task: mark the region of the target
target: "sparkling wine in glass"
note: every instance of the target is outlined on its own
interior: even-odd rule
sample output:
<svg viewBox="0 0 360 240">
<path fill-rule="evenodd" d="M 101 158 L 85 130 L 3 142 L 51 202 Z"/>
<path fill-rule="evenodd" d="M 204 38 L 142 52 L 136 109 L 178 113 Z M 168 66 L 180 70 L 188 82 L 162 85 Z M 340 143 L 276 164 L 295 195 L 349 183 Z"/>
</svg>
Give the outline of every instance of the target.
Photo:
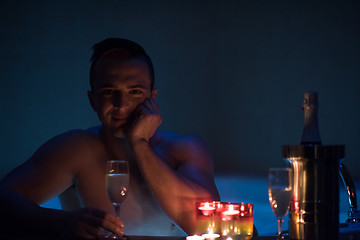
<svg viewBox="0 0 360 240">
<path fill-rule="evenodd" d="M 287 215 L 289 208 L 291 192 L 292 188 L 291 179 L 291 168 L 270 168 L 269 171 L 268 187 L 269 201 L 274 214 L 276 216 L 278 223 L 278 239 L 283 239 L 282 230 L 282 226 L 284 221 L 284 217 Z"/>
<path fill-rule="evenodd" d="M 120 211 L 122 203 L 126 197 L 129 185 L 129 171 L 128 162 L 124 160 L 111 160 L 107 162 L 106 177 L 106 188 L 108 196 L 114 207 L 116 217 L 120 219 Z M 106 238 L 115 239 L 121 239 L 116 234 L 111 234 Z"/>
</svg>

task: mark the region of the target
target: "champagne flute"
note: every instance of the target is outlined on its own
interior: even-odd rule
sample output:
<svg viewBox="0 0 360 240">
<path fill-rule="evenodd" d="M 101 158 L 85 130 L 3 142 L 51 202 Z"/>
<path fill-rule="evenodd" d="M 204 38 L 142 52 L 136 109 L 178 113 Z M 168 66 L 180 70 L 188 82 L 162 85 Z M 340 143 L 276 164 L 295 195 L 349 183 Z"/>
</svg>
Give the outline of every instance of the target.
<svg viewBox="0 0 360 240">
<path fill-rule="evenodd" d="M 291 168 L 270 168 L 269 170 L 268 187 L 269 201 L 274 214 L 276 216 L 278 223 L 278 239 L 283 239 L 282 231 L 283 221 L 284 223 L 284 218 L 287 214 L 289 209 L 291 192 L 292 188 L 291 177 Z"/>
<path fill-rule="evenodd" d="M 120 219 L 120 211 L 122 203 L 126 197 L 128 189 L 129 183 L 129 171 L 128 162 L 124 160 L 111 160 L 107 162 L 106 179 L 106 188 L 108 196 L 114 207 L 116 217 Z M 116 239 L 121 239 L 116 235 L 111 233 L 105 238 Z"/>
</svg>

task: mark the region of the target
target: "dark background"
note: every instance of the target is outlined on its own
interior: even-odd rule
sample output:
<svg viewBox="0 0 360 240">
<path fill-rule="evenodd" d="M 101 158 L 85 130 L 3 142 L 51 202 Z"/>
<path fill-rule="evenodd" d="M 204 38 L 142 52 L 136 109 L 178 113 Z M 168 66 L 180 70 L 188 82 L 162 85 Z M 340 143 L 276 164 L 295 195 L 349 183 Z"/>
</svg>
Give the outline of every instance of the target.
<svg viewBox="0 0 360 240">
<path fill-rule="evenodd" d="M 286 144 L 298 144 L 302 134 L 303 120 L 302 101 L 305 90 L 312 89 L 319 92 L 319 116 L 321 136 L 324 144 L 346 144 L 346 163 L 354 179 L 360 179 L 359 149 L 360 121 L 360 46 L 360 1 L 249 1 L 229 0 L 189 1 L 109 0 L 105 1 L 83 0 L 79 1 L 71 0 L 7 0 L 1 2 L 0 27 L 0 112 L 0 150 L 1 154 L 0 177 L 25 160 L 43 143 L 50 138 L 70 129 L 85 128 L 98 124 L 97 116 L 91 109 L 87 99 L 89 63 L 92 45 L 108 37 L 125 37 L 140 43 L 152 57 L 156 73 L 156 86 L 159 90 L 158 100 L 164 119 L 161 129 L 185 134 L 194 133 L 205 139 L 209 145 L 213 154 L 216 174 L 265 176 L 269 167 L 284 165 L 281 155 L 281 145 Z"/>
</svg>

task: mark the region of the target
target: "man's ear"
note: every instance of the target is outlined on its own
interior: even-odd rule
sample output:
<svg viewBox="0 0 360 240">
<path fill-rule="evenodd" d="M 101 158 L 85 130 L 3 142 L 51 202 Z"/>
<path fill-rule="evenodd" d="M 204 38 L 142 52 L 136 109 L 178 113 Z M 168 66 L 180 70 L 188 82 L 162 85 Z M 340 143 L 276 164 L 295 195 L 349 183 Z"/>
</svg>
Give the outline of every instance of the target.
<svg viewBox="0 0 360 240">
<path fill-rule="evenodd" d="M 155 88 L 153 89 L 151 95 L 152 93 L 152 99 L 156 100 L 158 92 L 158 89 Z"/>
<path fill-rule="evenodd" d="M 89 90 L 87 93 L 90 104 L 94 111 L 96 111 L 95 108 L 94 97 L 93 92 Z"/>
</svg>

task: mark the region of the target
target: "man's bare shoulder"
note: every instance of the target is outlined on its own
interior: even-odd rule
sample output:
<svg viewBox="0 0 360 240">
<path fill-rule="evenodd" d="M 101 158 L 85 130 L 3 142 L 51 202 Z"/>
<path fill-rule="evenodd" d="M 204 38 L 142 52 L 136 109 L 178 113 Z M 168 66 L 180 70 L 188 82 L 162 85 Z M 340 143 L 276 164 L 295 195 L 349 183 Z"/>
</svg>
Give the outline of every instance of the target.
<svg viewBox="0 0 360 240">
<path fill-rule="evenodd" d="M 164 144 L 175 147 L 185 147 L 201 145 L 206 144 L 205 142 L 202 138 L 195 134 L 179 134 L 174 132 L 164 131 L 158 131 L 154 137 L 154 142 L 157 144 Z"/>
<path fill-rule="evenodd" d="M 42 145 L 35 153 L 30 160 L 32 162 L 44 161 L 49 164 L 53 163 L 55 164 L 61 159 L 62 164 L 68 163 L 74 165 L 74 161 L 78 162 L 82 159 L 90 159 L 101 154 L 105 152 L 104 144 L 98 134 L 85 130 L 77 129 L 65 132 L 54 137 Z"/>
<path fill-rule="evenodd" d="M 87 140 L 93 140 L 97 138 L 99 138 L 99 136 L 97 132 L 92 130 L 74 129 L 75 130 L 70 130 L 66 132 L 60 134 L 54 137 L 57 138 L 65 140 L 68 139 Z"/>
<path fill-rule="evenodd" d="M 199 158 L 196 156 L 203 156 L 206 158 L 210 158 L 210 151 L 208 146 L 202 138 L 195 134 L 189 134 L 183 135 L 172 132 L 160 131 L 156 133 L 154 144 L 156 148 L 160 148 L 163 151 L 167 152 L 178 159 L 186 160 L 192 158 Z"/>
<path fill-rule="evenodd" d="M 47 145 L 50 147 L 54 145 L 56 146 L 61 145 L 67 145 L 75 147 L 80 147 L 85 144 L 92 144 L 96 145 L 97 144 L 101 144 L 102 142 L 98 134 L 85 130 L 79 129 L 75 129 L 77 130 L 71 130 L 58 135 L 49 140 L 45 145 Z"/>
</svg>

